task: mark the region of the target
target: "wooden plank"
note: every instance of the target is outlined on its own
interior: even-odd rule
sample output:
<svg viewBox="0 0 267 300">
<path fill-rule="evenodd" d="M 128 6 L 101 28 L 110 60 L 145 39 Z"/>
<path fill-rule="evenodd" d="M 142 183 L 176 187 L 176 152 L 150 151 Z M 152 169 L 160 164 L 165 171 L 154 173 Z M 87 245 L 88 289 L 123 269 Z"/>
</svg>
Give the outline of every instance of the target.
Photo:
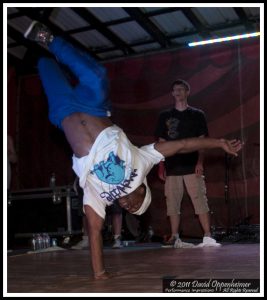
<svg viewBox="0 0 267 300">
<path fill-rule="evenodd" d="M 225 244 L 219 248 L 202 248 L 180 249 L 154 247 L 128 247 L 120 249 L 104 248 L 104 254 L 107 270 L 118 273 L 115 277 L 104 281 L 93 281 L 90 263 L 89 250 L 69 250 L 52 252 L 16 255 L 7 257 L 7 293 L 14 293 L 162 293 L 162 279 L 171 277 L 181 279 L 260 279 L 260 250 L 259 244 Z"/>
</svg>

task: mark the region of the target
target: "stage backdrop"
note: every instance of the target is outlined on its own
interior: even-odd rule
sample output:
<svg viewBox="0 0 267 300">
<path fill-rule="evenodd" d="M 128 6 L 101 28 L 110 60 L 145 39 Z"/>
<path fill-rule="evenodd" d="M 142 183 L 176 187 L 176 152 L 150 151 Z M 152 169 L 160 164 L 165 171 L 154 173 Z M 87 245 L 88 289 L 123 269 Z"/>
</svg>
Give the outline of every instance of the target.
<svg viewBox="0 0 267 300">
<path fill-rule="evenodd" d="M 191 86 L 191 93 L 188 104 L 201 109 L 206 113 L 210 137 L 238 138 L 244 141 L 244 148 L 237 158 L 228 158 L 222 150 L 208 151 L 205 162 L 205 173 L 209 203 L 212 214 L 212 223 L 216 226 L 228 227 L 243 222 L 246 217 L 250 224 L 258 224 L 260 196 L 259 185 L 260 120 L 259 116 L 260 106 L 259 39 L 218 44 L 167 52 L 159 54 L 147 55 L 106 63 L 110 81 L 110 95 L 113 106 L 113 121 L 123 128 L 132 142 L 139 146 L 154 142 L 154 133 L 157 120 L 160 112 L 173 106 L 173 100 L 170 89 L 173 81 L 180 78 L 185 79 Z M 18 90 L 14 91 L 15 87 L 14 80 L 9 79 L 9 97 L 18 94 L 17 101 L 8 99 L 10 105 L 16 105 L 16 109 L 9 107 L 8 123 L 13 132 L 16 123 L 15 141 L 19 157 L 19 161 L 14 171 L 17 178 L 13 179 L 13 189 L 48 187 L 51 173 L 56 173 L 57 184 L 64 185 L 72 183 L 75 176 L 71 167 L 72 152 L 66 141 L 62 132 L 49 123 L 47 103 L 38 74 L 18 78 Z M 169 223 L 166 216 L 166 206 L 164 196 L 164 183 L 157 178 L 157 167 L 154 167 L 148 177 L 152 192 L 153 200 L 146 217 L 156 233 L 161 236 L 170 232 Z M 182 234 L 189 236 L 201 236 L 202 232 L 187 193 L 182 204 L 182 221 L 181 226 Z M 227 176 L 229 180 L 228 194 L 225 188 Z"/>
</svg>

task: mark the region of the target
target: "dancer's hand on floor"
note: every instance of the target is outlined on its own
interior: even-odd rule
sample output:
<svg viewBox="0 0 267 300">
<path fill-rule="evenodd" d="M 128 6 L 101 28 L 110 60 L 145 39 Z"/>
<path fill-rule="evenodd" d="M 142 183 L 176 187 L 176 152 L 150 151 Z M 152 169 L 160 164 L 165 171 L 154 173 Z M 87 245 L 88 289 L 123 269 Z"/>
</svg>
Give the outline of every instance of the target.
<svg viewBox="0 0 267 300">
<path fill-rule="evenodd" d="M 113 273 L 105 271 L 103 274 L 99 275 L 94 275 L 94 279 L 97 280 L 104 280 L 109 279 L 117 275 L 115 274 L 117 273 L 111 272 Z"/>
</svg>

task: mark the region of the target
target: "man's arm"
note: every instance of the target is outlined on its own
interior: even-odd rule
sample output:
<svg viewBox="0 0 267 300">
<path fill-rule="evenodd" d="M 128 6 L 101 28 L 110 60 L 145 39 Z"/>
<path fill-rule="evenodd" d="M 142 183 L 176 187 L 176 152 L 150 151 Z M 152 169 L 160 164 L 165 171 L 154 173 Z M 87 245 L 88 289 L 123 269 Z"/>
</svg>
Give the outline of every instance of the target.
<svg viewBox="0 0 267 300">
<path fill-rule="evenodd" d="M 88 223 L 88 230 L 90 241 L 90 247 L 91 261 L 95 279 L 106 279 L 110 277 L 109 273 L 105 271 L 103 255 L 102 229 L 104 221 L 89 205 L 85 205 L 84 207 Z"/>
<path fill-rule="evenodd" d="M 187 153 L 204 149 L 220 148 L 231 155 L 238 156 L 237 153 L 242 147 L 242 143 L 238 140 L 214 139 L 216 138 L 187 138 L 189 139 L 184 139 L 176 141 L 172 141 L 158 142 L 155 143 L 155 149 L 161 153 L 164 157 L 168 157 L 178 153 Z"/>
<path fill-rule="evenodd" d="M 203 175 L 204 167 L 203 168 L 204 160 L 204 151 L 203 149 L 198 151 L 198 160 L 195 167 L 195 173 L 198 177 L 199 176 Z M 197 138 L 203 138 L 206 136 L 202 135 Z"/>
</svg>

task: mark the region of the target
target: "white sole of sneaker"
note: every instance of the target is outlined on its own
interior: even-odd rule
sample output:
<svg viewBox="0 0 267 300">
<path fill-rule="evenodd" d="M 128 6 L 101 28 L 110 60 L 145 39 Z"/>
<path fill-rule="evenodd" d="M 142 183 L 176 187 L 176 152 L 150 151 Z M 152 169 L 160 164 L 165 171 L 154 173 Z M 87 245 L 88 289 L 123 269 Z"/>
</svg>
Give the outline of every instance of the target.
<svg viewBox="0 0 267 300">
<path fill-rule="evenodd" d="M 184 243 L 181 245 L 176 245 L 178 246 L 174 245 L 174 248 L 178 249 L 179 248 L 195 248 L 196 246 L 192 244 L 184 244 Z"/>
<path fill-rule="evenodd" d="M 24 34 L 24 37 L 27 38 L 27 37 L 36 23 L 37 23 L 37 21 L 33 21 L 27 30 Z"/>
<path fill-rule="evenodd" d="M 206 245 L 201 244 L 196 246 L 198 248 L 217 248 L 223 246 L 220 244 L 204 244 Z"/>
<path fill-rule="evenodd" d="M 174 245 L 161 245 L 161 248 L 174 248 Z"/>
</svg>

